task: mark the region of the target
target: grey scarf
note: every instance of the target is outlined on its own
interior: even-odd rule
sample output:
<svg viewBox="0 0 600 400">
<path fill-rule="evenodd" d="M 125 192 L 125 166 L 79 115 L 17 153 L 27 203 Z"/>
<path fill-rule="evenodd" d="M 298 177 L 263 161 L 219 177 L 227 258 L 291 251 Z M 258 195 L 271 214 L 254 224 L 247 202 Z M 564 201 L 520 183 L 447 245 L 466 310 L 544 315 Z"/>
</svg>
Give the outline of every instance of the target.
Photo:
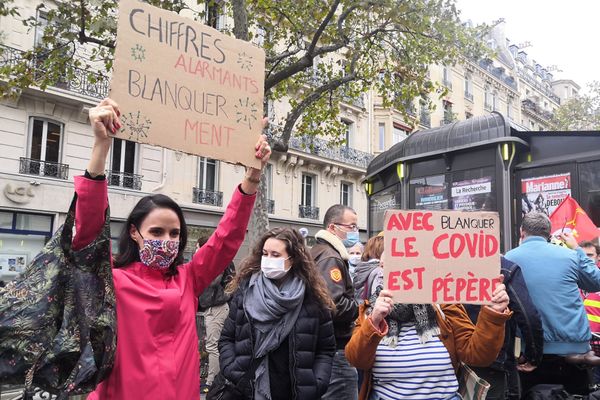
<svg viewBox="0 0 600 400">
<path fill-rule="evenodd" d="M 435 336 L 440 335 L 440 330 L 437 323 L 435 311 L 432 305 L 428 304 L 405 304 L 395 303 L 390 313 L 385 319 L 388 324 L 388 333 L 384 339 L 380 342 L 391 347 L 396 347 L 400 330 L 400 325 L 408 323 L 415 325 L 416 331 L 421 343 L 425 343 Z M 378 286 L 375 292 L 368 301 L 373 306 L 382 289 L 382 286 Z M 367 312 L 369 315 L 373 307 L 369 307 Z"/>
<path fill-rule="evenodd" d="M 253 329 L 254 339 L 253 358 L 261 357 L 278 348 L 283 341 L 290 333 L 296 322 L 304 300 L 305 286 L 302 280 L 294 275 L 287 276 L 279 288 L 272 280 L 265 277 L 261 271 L 251 276 L 244 298 L 244 309 Z M 255 375 L 255 400 L 271 399 L 268 366 L 268 357 L 265 357 L 256 370 Z"/>
</svg>

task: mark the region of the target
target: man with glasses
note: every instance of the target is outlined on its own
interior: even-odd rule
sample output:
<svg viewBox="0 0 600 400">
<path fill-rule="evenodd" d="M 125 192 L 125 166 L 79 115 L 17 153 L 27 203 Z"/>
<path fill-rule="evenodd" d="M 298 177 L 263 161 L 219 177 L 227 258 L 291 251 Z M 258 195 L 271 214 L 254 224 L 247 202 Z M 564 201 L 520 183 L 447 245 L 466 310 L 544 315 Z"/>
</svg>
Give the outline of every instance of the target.
<svg viewBox="0 0 600 400">
<path fill-rule="evenodd" d="M 324 217 L 324 228 L 315 235 L 316 243 L 311 250 L 311 254 L 328 287 L 331 296 L 336 306 L 333 318 L 334 329 L 336 341 L 336 353 L 333 361 L 331 377 L 328 390 L 321 399 L 331 399 L 354 400 L 358 399 L 357 370 L 349 364 L 345 357 L 344 349 L 352 334 L 354 322 L 358 316 L 358 305 L 354 297 L 354 291 L 348 265 L 349 254 L 347 250 L 359 241 L 359 236 L 357 222 L 357 214 L 352 208 L 338 204 L 329 208 Z"/>
</svg>

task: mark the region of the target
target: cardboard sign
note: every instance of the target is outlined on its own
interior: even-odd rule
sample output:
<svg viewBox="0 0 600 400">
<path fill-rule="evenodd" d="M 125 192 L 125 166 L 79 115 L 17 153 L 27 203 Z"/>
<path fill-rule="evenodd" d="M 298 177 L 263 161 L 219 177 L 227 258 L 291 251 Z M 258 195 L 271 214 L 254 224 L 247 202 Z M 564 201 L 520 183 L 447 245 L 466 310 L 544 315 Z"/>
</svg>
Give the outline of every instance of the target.
<svg viewBox="0 0 600 400">
<path fill-rule="evenodd" d="M 417 210 L 388 210 L 385 215 L 384 230 L 384 288 L 393 291 L 395 301 L 402 303 L 457 303 L 490 304 L 492 293 L 498 283 L 497 279 L 500 273 L 499 213 L 493 212 L 439 211 Z"/>
<path fill-rule="evenodd" d="M 254 167 L 260 167 L 260 161 L 255 158 L 254 146 L 261 131 L 264 88 L 264 51 L 251 44 L 223 34 L 214 29 L 178 15 L 134 0 L 120 0 L 119 5 L 118 33 L 110 95 L 121 107 L 123 127 L 117 134 L 119 138 L 156 145 L 184 152 Z"/>
</svg>

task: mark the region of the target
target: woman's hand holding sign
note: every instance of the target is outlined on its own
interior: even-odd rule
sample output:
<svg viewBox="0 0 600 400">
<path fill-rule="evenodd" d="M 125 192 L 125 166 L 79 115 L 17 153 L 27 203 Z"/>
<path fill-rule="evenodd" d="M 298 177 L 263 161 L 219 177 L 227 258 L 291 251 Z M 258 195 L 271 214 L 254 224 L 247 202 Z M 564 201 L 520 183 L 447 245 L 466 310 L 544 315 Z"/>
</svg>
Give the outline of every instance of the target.
<svg viewBox="0 0 600 400">
<path fill-rule="evenodd" d="M 88 173 L 93 177 L 104 174 L 106 160 L 111 144 L 111 139 L 109 132 L 115 134 L 121 127 L 120 114 L 119 105 L 110 98 L 106 98 L 97 105 L 89 110 L 89 118 L 94 134 L 95 140 L 93 145 L 92 154 L 87 169 Z"/>
<path fill-rule="evenodd" d="M 381 323 L 387 316 L 391 311 L 394 303 L 391 291 L 387 290 L 382 290 L 374 305 L 373 310 L 369 318 L 370 318 L 373 325 L 379 329 Z"/>
<path fill-rule="evenodd" d="M 254 194 L 257 190 L 260 183 L 260 178 L 262 171 L 270 158 L 271 154 L 271 148 L 267 141 L 267 137 L 264 135 L 260 135 L 259 139 L 255 146 L 255 157 L 261 160 L 261 169 L 249 168 L 246 173 L 242 182 L 242 191 L 247 194 Z M 267 117 L 262 120 L 263 129 L 267 126 L 268 122 Z"/>
<path fill-rule="evenodd" d="M 499 313 L 505 313 L 507 310 L 509 302 L 509 297 L 506 291 L 506 286 L 502 283 L 504 279 L 504 275 L 499 275 L 497 279 L 499 283 L 494 290 L 492 294 L 491 304 L 486 306 Z"/>
</svg>

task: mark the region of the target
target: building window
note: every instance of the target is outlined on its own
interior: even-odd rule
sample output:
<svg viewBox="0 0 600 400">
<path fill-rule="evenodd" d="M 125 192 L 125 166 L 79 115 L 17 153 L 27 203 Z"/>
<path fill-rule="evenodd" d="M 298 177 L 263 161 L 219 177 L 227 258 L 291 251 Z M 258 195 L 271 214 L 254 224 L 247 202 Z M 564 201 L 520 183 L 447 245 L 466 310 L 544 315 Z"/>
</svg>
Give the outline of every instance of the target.
<svg viewBox="0 0 600 400">
<path fill-rule="evenodd" d="M 210 26 L 220 31 L 224 30 L 226 27 L 226 16 L 223 9 L 223 5 L 218 1 L 205 1 L 205 23 Z"/>
<path fill-rule="evenodd" d="M 468 72 L 465 75 L 464 89 L 465 91 L 464 95 L 466 99 L 472 102 L 473 102 L 473 87 L 472 74 Z"/>
<path fill-rule="evenodd" d="M 31 118 L 31 129 L 30 136 L 31 140 L 30 145 L 30 158 L 36 160 L 59 163 L 61 156 L 61 150 L 63 125 L 59 123 L 39 118 Z"/>
<path fill-rule="evenodd" d="M 347 147 L 351 147 L 353 138 L 354 136 L 354 124 L 352 121 L 346 120 L 342 120 L 342 122 L 345 126 L 345 133 L 344 131 L 345 139 L 345 146 Z"/>
<path fill-rule="evenodd" d="M 393 129 L 392 144 L 393 145 L 400 142 L 406 138 L 410 132 L 410 130 L 409 129 L 398 124 L 394 123 Z"/>
<path fill-rule="evenodd" d="M 34 39 L 34 46 L 37 47 L 42 46 L 43 42 L 43 38 L 44 32 L 48 24 L 47 13 L 42 11 L 38 10 L 37 20 L 37 24 L 35 28 Z"/>
<path fill-rule="evenodd" d="M 443 85 L 447 87 L 448 89 L 452 89 L 452 82 L 451 75 L 451 71 L 449 68 L 445 67 L 443 69 L 443 82 L 442 80 Z"/>
<path fill-rule="evenodd" d="M 141 176 L 135 174 L 137 162 L 138 145 L 134 142 L 121 139 L 115 138 L 113 139 L 110 170 L 108 174 L 108 184 L 114 186 L 119 186 L 139 190 L 141 190 Z"/>
<path fill-rule="evenodd" d="M 452 108 L 452 104 L 450 101 L 444 100 L 443 103 L 443 112 L 444 116 L 443 120 L 443 124 L 448 124 L 454 121 L 454 116 Z"/>
<path fill-rule="evenodd" d="M 345 182 L 341 182 L 340 185 L 340 204 L 350 207 L 352 207 L 352 189 L 353 185 L 351 183 Z"/>
<path fill-rule="evenodd" d="M 510 98 L 508 98 L 507 103 L 507 116 L 509 120 L 512 120 L 513 118 L 513 109 L 512 111 L 513 105 L 513 100 Z"/>
<path fill-rule="evenodd" d="M 218 171 L 219 163 L 217 160 L 211 159 L 204 157 L 199 158 L 198 182 L 198 186 L 200 190 L 215 191 L 218 189 Z"/>
<path fill-rule="evenodd" d="M 315 205 L 315 197 L 314 178 L 312 175 L 304 174 L 302 176 L 302 192 L 301 205 L 311 207 Z"/>
<path fill-rule="evenodd" d="M 379 131 L 378 129 L 379 135 L 379 151 L 385 151 L 385 123 L 379 123 L 378 128 L 379 126 Z"/>
<path fill-rule="evenodd" d="M 484 108 L 489 111 L 493 110 L 494 99 L 494 95 L 492 92 L 491 88 L 487 85 L 486 84 L 484 91 L 485 89 L 484 102 Z"/>
<path fill-rule="evenodd" d="M 28 158 L 21 159 L 20 172 L 22 173 L 55 177 L 62 179 L 68 179 L 68 165 L 60 164 L 61 159 L 62 139 L 64 126 L 60 123 L 40 118 L 32 117 L 30 121 L 29 143 L 28 150 Z"/>
</svg>

